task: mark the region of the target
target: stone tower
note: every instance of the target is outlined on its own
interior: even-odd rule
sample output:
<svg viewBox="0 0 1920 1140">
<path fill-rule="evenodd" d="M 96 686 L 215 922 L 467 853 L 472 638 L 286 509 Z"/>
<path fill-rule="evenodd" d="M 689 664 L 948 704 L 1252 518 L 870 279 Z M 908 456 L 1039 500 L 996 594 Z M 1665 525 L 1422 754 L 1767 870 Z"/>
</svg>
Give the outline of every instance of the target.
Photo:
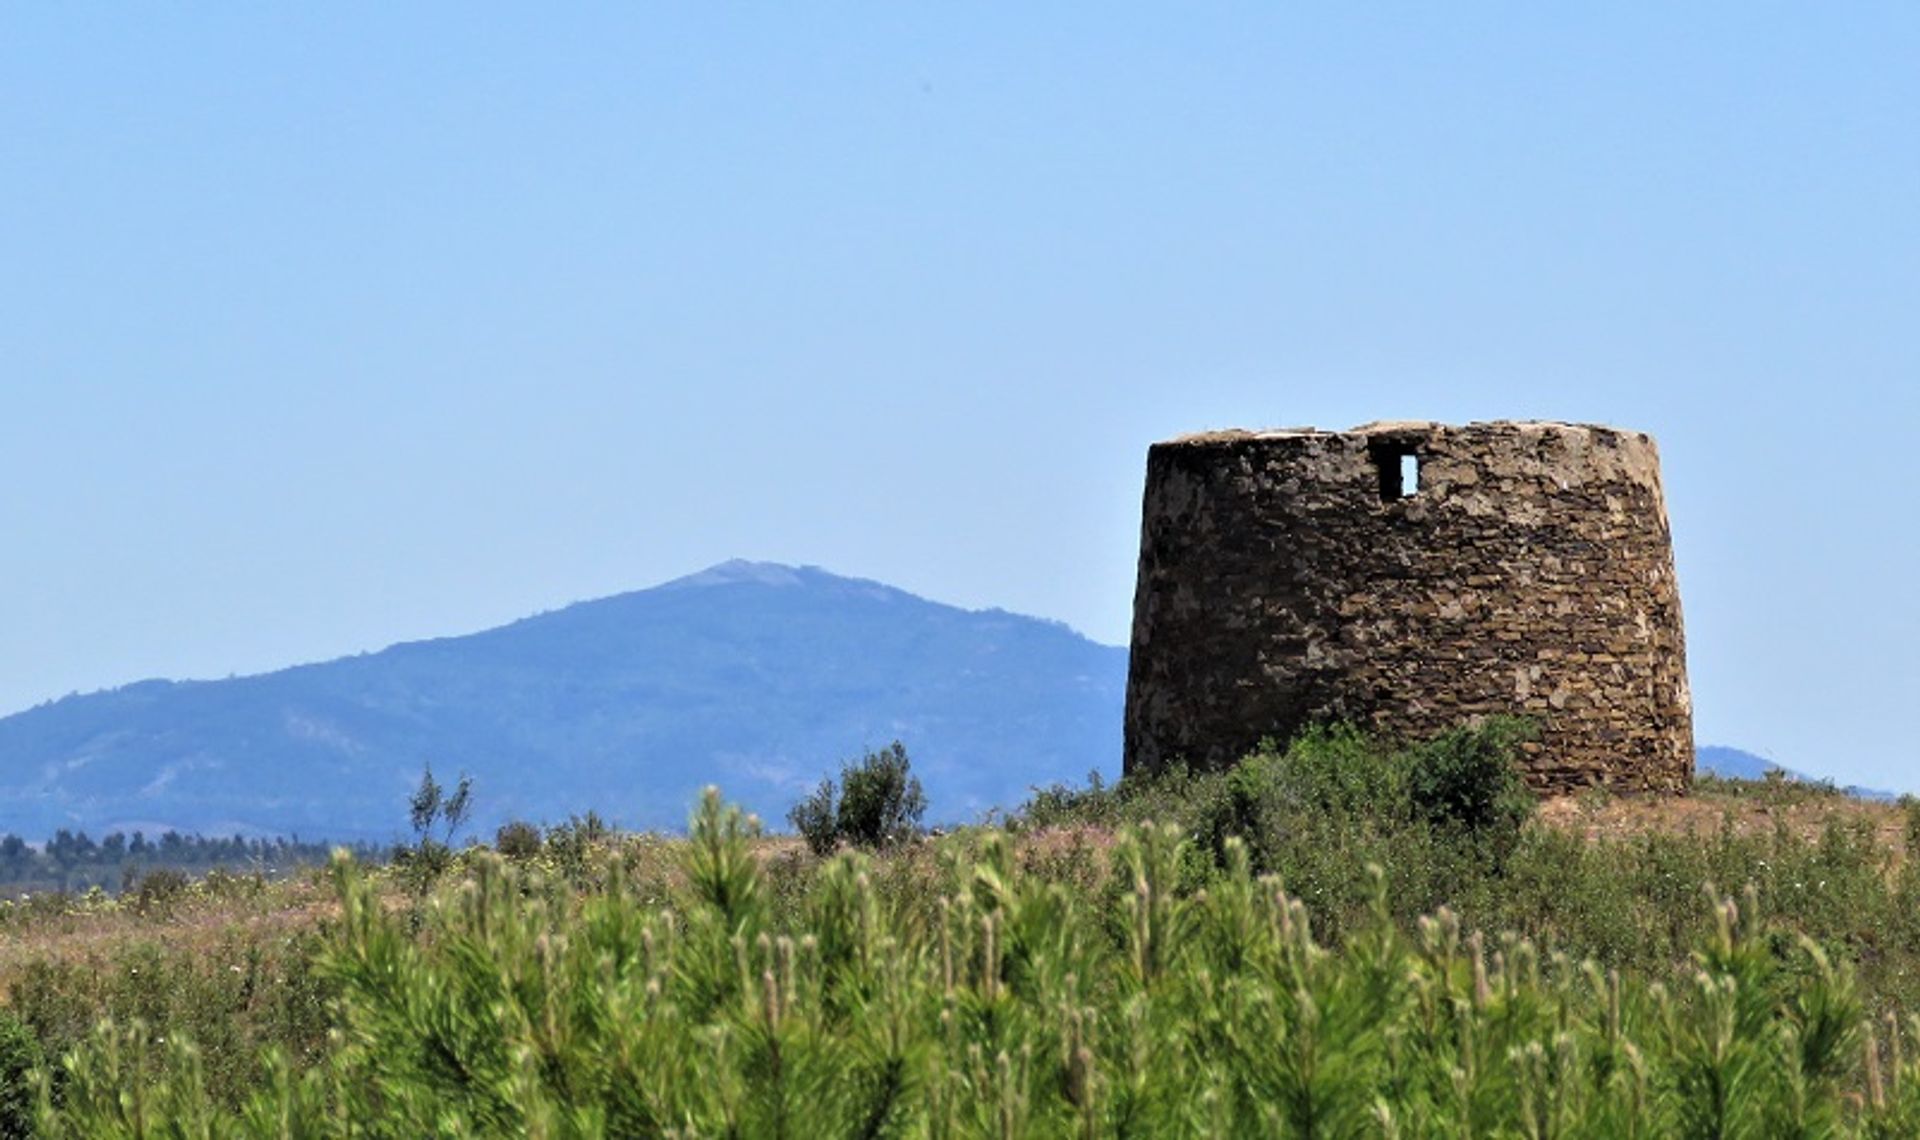
<svg viewBox="0 0 1920 1140">
<path fill-rule="evenodd" d="M 1149 450 L 1125 721 L 1125 770 L 1151 771 L 1178 760 L 1203 769 L 1231 764 L 1268 736 L 1284 740 L 1309 723 L 1345 719 L 1392 738 L 1421 739 L 1491 713 L 1529 714 L 1543 730 L 1526 757 L 1527 782 L 1542 792 L 1590 785 L 1676 791 L 1688 786 L 1694 760 L 1681 614 L 1655 445 L 1648 435 L 1598 426 L 1512 422 L 1447 424 L 1375 423 L 1342 433 L 1309 429 L 1207 433 L 1156 444 Z"/>
</svg>

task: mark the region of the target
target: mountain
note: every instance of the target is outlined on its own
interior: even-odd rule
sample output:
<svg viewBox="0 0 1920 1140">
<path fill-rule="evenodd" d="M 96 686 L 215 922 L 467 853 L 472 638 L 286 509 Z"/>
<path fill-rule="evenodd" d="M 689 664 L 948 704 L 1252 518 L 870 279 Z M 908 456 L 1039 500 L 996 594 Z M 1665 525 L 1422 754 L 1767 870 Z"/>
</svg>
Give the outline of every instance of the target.
<svg viewBox="0 0 1920 1140">
<path fill-rule="evenodd" d="M 902 739 L 931 800 L 930 819 L 963 820 L 1022 799 L 1029 785 L 1117 770 L 1127 651 L 1089 641 L 1061 624 L 994 610 L 971 612 L 816 568 L 734 561 L 653 588 L 579 604 L 473 635 L 401 644 L 376 653 L 222 681 L 151 681 L 55 701 L 0 720 L 0 830 L 38 837 L 58 828 L 294 833 L 311 837 L 388 839 L 405 832 L 406 800 L 428 763 L 445 783 L 463 770 L 474 777 L 475 828 L 484 834 L 509 817 L 554 822 L 590 808 L 628 827 L 679 827 L 700 787 L 711 782 L 772 821 L 843 760 Z"/>
<path fill-rule="evenodd" d="M 1696 748 L 1696 772 L 1730 779 L 1757 780 L 1764 778 L 1769 771 L 1779 771 L 1789 779 L 1808 780 L 1812 778 L 1787 768 L 1754 753 L 1731 747 L 1702 745 Z"/>
<path fill-rule="evenodd" d="M 1764 778 L 1769 772 L 1778 771 L 1787 779 L 1806 782 L 1818 782 L 1820 778 L 1805 774 L 1748 751 L 1724 746 L 1701 746 L 1696 749 L 1696 772 L 1725 778 L 1756 780 Z M 1892 792 L 1849 785 L 1840 789 L 1846 794 L 1865 799 L 1891 801 L 1898 797 Z"/>
</svg>

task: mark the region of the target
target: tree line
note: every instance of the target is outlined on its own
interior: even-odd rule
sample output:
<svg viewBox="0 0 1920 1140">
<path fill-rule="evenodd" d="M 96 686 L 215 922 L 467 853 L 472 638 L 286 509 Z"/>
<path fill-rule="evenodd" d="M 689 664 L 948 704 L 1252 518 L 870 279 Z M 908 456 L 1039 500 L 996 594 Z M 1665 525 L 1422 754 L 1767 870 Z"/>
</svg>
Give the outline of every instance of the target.
<svg viewBox="0 0 1920 1140">
<path fill-rule="evenodd" d="M 9 895 L 41 891 L 84 891 L 95 886 L 114 891 L 130 883 L 140 875 L 160 868 L 198 875 L 214 869 L 276 871 L 325 862 L 335 844 L 284 837 L 259 838 L 206 836 L 169 830 L 151 839 L 142 831 L 114 831 L 97 840 L 84 832 L 62 828 L 38 846 L 11 832 L 0 837 L 0 885 Z M 381 849 L 369 845 L 355 851 L 360 858 L 379 857 Z"/>
</svg>

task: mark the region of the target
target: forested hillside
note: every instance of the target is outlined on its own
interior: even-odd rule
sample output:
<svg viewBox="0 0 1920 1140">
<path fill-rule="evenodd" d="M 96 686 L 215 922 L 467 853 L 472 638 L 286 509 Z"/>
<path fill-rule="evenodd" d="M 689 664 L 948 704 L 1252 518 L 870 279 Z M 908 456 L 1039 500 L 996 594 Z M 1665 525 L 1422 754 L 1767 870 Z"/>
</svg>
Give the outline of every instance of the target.
<svg viewBox="0 0 1920 1140">
<path fill-rule="evenodd" d="M 477 791 L 474 820 L 483 833 L 506 818 L 554 821 L 591 809 L 630 827 L 678 827 L 701 786 L 715 782 L 770 819 L 844 758 L 900 738 L 910 747 L 938 818 L 963 821 L 994 805 L 1018 802 L 1029 785 L 1117 767 L 1126 650 L 1095 644 L 1059 624 L 993 610 L 972 612 L 812 568 L 733 562 L 655 588 L 579 604 L 474 635 L 397 645 L 376 653 L 227 681 L 147 682 L 52 703 L 0 720 L 0 827 L 34 837 L 69 830 L 273 834 L 389 840 L 405 832 L 404 802 L 427 764 L 444 775 L 472 773 Z"/>
</svg>

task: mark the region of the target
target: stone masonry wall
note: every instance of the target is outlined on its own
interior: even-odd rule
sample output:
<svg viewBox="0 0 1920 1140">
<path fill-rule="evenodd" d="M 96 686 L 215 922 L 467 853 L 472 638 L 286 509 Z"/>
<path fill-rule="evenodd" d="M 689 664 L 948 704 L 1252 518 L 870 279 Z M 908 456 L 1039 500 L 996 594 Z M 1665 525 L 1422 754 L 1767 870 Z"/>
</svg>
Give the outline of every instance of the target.
<svg viewBox="0 0 1920 1140">
<path fill-rule="evenodd" d="M 1342 433 L 1303 430 L 1210 433 L 1162 442 L 1149 450 L 1125 724 L 1125 770 L 1152 771 L 1179 759 L 1200 768 L 1230 765 L 1268 735 L 1283 740 L 1311 722 L 1346 719 L 1395 738 L 1422 739 L 1489 713 L 1527 713 L 1543 727 L 1525 760 L 1528 783 L 1543 792 L 1589 785 L 1679 791 L 1691 780 L 1693 749 L 1682 622 L 1655 444 L 1648 435 L 1595 426 L 1497 422 L 1457 427 L 1426 423 L 1378 423 Z M 1400 498 L 1402 456 L 1418 462 L 1418 490 Z"/>
</svg>

